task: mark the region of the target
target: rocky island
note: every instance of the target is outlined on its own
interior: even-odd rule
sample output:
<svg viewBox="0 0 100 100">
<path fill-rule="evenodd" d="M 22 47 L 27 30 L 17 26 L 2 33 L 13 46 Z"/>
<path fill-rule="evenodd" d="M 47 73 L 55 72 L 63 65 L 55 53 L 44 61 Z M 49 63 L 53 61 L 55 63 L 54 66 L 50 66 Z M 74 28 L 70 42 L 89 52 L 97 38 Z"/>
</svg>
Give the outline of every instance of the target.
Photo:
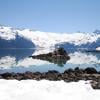
<svg viewBox="0 0 100 100">
<path fill-rule="evenodd" d="M 57 66 L 62 66 L 67 63 L 65 62 L 68 61 L 70 58 L 68 54 L 64 49 L 65 48 L 59 48 L 55 50 L 53 51 L 55 52 L 51 52 L 46 54 L 34 55 L 29 57 L 32 57 L 34 59 L 38 59 L 48 61 L 52 63 L 59 65 Z"/>
</svg>

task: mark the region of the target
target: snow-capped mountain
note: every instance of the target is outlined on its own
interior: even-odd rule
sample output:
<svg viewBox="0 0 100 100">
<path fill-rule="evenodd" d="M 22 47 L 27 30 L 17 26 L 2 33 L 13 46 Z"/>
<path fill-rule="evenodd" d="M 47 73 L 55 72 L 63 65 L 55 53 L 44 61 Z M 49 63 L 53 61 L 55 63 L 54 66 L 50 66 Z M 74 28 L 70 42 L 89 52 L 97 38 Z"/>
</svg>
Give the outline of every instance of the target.
<svg viewBox="0 0 100 100">
<path fill-rule="evenodd" d="M 16 33 L 18 32 L 9 27 L 2 27 L 4 26 L 0 27 L 0 48 L 31 48 L 35 47 L 34 43 L 32 43 L 32 41 L 24 37 L 19 35 L 20 34 Z"/>
<path fill-rule="evenodd" d="M 14 29 L 10 27 L 0 26 L 0 47 L 1 49 L 3 44 L 5 45 L 6 43 L 9 44 L 10 45 L 15 42 L 15 46 L 17 49 L 16 44 L 16 42 L 19 41 L 18 43 L 17 44 L 23 43 L 21 44 L 24 44 L 18 47 L 20 47 L 26 45 L 25 47 L 29 47 L 46 48 L 51 48 L 56 46 L 60 46 L 62 45 L 72 48 L 72 47 L 75 48 L 84 48 L 93 47 L 95 48 L 100 46 L 100 34 L 95 32 L 91 33 L 71 33 L 73 34 L 69 33 L 52 33 L 48 32 L 34 31 L 27 29 Z M 5 43 L 1 41 L 5 41 L 3 40 L 8 41 Z M 20 40 L 21 40 L 22 40 L 21 43 Z M 25 42 L 26 40 L 26 44 Z M 28 43 L 30 44 L 27 44 Z"/>
</svg>

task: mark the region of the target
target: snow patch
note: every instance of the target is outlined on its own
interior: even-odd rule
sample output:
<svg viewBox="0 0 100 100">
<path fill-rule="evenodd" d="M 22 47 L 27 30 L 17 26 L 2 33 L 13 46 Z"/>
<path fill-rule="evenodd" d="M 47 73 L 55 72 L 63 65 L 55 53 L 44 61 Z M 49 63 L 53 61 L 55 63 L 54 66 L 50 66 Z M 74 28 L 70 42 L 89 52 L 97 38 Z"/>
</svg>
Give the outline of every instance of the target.
<svg viewBox="0 0 100 100">
<path fill-rule="evenodd" d="M 0 79 L 0 99 L 3 100 L 99 100 L 100 94 L 100 90 L 93 90 L 88 81 L 83 81 L 67 83 L 63 81 L 51 81 L 43 80 L 39 81 L 33 80 L 24 80 L 20 81 L 14 80 L 6 80 Z"/>
<path fill-rule="evenodd" d="M 14 31 L 13 31 L 11 27 L 6 27 L 2 26 L 1 28 L 0 26 L 0 37 L 3 39 L 8 40 L 15 39 L 15 35 L 16 35 Z"/>
<path fill-rule="evenodd" d="M 96 51 L 100 51 L 100 47 L 98 47 L 97 46 Z"/>
</svg>

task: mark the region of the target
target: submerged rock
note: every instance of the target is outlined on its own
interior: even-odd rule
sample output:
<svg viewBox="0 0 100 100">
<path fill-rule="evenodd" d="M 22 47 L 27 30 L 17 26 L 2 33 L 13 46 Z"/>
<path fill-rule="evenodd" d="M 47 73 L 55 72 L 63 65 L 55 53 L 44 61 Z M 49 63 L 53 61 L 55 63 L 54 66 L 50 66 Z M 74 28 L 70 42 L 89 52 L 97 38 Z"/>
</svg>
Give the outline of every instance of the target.
<svg viewBox="0 0 100 100">
<path fill-rule="evenodd" d="M 46 54 L 42 54 L 38 55 L 30 56 L 31 57 L 34 59 L 36 59 L 45 60 L 55 64 L 58 64 L 58 66 L 62 66 L 67 63 L 65 62 L 68 61 L 70 58 L 67 53 L 63 48 L 59 48 L 53 52 L 52 52 Z"/>
</svg>

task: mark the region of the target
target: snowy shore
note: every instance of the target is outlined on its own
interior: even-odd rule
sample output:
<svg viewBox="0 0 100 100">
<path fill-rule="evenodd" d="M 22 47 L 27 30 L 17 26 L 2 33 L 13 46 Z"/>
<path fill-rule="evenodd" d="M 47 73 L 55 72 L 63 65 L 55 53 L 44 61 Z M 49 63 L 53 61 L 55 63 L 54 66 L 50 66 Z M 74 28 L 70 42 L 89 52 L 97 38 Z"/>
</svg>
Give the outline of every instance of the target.
<svg viewBox="0 0 100 100">
<path fill-rule="evenodd" d="M 43 80 L 39 81 L 33 80 L 20 80 L 22 81 L 14 80 L 8 80 L 0 79 L 0 100 L 99 100 L 100 94 L 100 90 L 96 90 L 92 89 L 91 84 L 90 86 L 89 81 L 85 81 L 73 82 L 67 83 L 63 81 L 51 81 Z"/>
</svg>

